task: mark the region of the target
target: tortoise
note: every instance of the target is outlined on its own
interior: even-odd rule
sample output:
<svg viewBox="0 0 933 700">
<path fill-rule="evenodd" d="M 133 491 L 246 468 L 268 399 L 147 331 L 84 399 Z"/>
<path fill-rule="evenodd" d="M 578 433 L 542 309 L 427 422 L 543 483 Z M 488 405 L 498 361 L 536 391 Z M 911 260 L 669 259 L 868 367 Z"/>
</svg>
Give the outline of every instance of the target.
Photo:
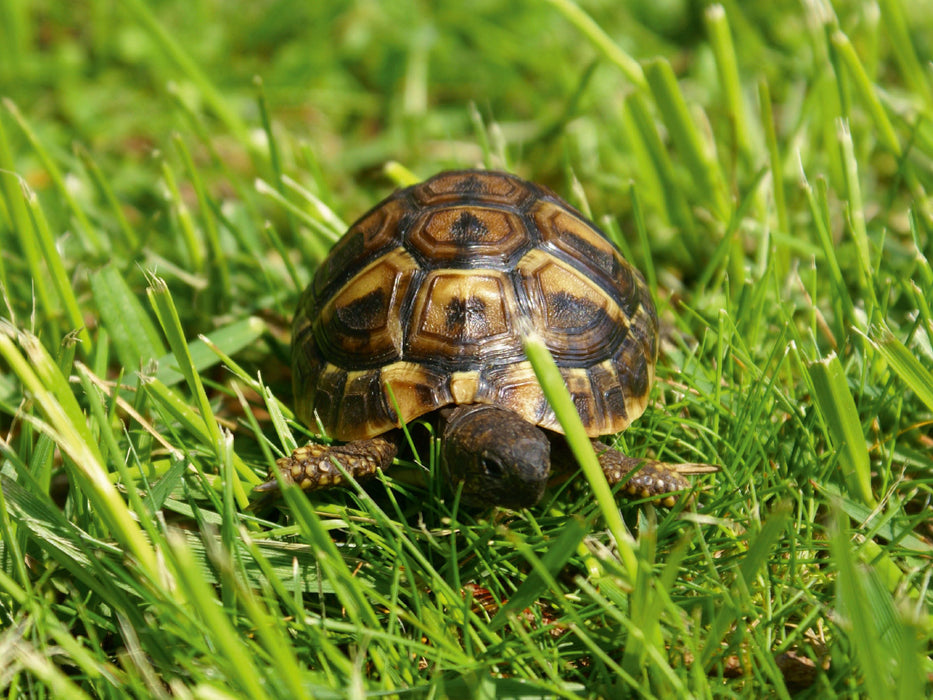
<svg viewBox="0 0 933 700">
<path fill-rule="evenodd" d="M 574 463 L 556 418 L 523 351 L 523 333 L 537 331 L 556 360 L 610 484 L 626 481 L 624 491 L 631 496 L 665 496 L 667 506 L 689 485 L 676 466 L 627 456 L 594 438 L 620 432 L 644 412 L 653 380 L 658 350 L 658 318 L 646 281 L 599 228 L 550 190 L 501 171 L 447 171 L 390 195 L 355 222 L 326 257 L 301 297 L 293 322 L 292 355 L 295 414 L 307 425 L 318 423 L 337 444 L 307 444 L 278 462 L 282 478 L 310 492 L 343 482 L 335 461 L 357 480 L 389 467 L 403 443 L 400 426 L 429 415 L 439 421 L 442 471 L 453 490 L 462 488 L 461 501 L 472 506 L 530 507 L 540 500 L 553 470 Z M 279 483 L 272 479 L 257 489 L 274 492 Z"/>
</svg>

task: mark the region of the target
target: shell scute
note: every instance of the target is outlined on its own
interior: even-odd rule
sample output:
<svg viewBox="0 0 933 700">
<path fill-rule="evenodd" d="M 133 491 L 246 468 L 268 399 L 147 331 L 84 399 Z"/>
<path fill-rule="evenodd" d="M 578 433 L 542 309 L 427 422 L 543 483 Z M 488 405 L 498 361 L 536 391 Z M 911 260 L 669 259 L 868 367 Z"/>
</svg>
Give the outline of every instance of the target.
<svg viewBox="0 0 933 700">
<path fill-rule="evenodd" d="M 604 359 L 607 347 L 613 347 L 627 330 L 628 320 L 620 307 L 619 302 L 582 270 L 539 249 L 519 264 L 519 269 L 531 303 L 528 313 L 534 327 L 544 329 L 542 336 L 558 363 L 587 364 Z"/>
<path fill-rule="evenodd" d="M 457 362 L 458 358 L 465 358 L 466 366 L 475 363 L 475 359 L 484 349 L 492 355 L 520 353 L 521 342 L 515 331 L 511 311 L 514 307 L 509 281 L 503 274 L 492 270 L 446 270 L 433 272 L 429 274 L 415 303 L 408 332 L 406 349 L 412 358 L 429 361 L 433 358 L 447 358 L 459 369 L 465 369 L 464 362 Z"/>
<path fill-rule="evenodd" d="M 457 206 L 429 211 L 412 225 L 408 241 L 409 247 L 422 263 L 431 266 L 441 264 L 452 267 L 478 268 L 489 267 L 505 268 L 533 244 L 527 230 L 518 215 L 505 210 L 475 206 L 468 207 Z"/>
<path fill-rule="evenodd" d="M 400 322 L 400 307 L 413 280 L 414 267 L 411 258 L 403 248 L 397 248 L 385 254 L 360 271 L 324 303 L 316 322 L 315 335 L 321 342 L 324 354 L 342 366 L 350 368 L 377 367 L 399 359 L 401 355 L 402 332 Z"/>
<path fill-rule="evenodd" d="M 390 199 L 363 215 L 333 247 L 309 287 L 318 301 L 333 292 L 333 285 L 350 278 L 371 262 L 398 245 L 397 239 L 399 230 L 409 213 L 403 201 Z"/>
<path fill-rule="evenodd" d="M 471 202 L 496 203 L 520 209 L 523 203 L 533 195 L 533 185 L 513 176 L 497 172 L 496 177 L 489 177 L 490 173 L 479 171 L 449 171 L 435 176 L 411 188 L 412 196 L 422 205 L 431 206 L 454 202 L 467 203 Z"/>
</svg>

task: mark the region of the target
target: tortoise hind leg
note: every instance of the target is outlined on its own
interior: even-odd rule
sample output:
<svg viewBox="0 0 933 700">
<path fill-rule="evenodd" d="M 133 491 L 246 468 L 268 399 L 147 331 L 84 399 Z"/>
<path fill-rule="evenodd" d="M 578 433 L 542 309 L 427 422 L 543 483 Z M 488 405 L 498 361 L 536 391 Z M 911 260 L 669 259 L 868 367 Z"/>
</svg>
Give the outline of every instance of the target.
<svg viewBox="0 0 933 700">
<path fill-rule="evenodd" d="M 343 483 L 343 476 L 334 462 L 338 462 L 352 477 L 359 480 L 373 476 L 380 469 L 388 469 L 398 451 L 397 443 L 390 436 L 382 435 L 370 439 L 354 441 L 343 444 L 326 445 L 313 443 L 297 448 L 291 455 L 276 462 L 285 481 L 295 484 L 305 491 L 319 490 Z M 274 478 L 254 488 L 260 492 L 273 492 L 279 489 L 278 483 Z"/>
</svg>

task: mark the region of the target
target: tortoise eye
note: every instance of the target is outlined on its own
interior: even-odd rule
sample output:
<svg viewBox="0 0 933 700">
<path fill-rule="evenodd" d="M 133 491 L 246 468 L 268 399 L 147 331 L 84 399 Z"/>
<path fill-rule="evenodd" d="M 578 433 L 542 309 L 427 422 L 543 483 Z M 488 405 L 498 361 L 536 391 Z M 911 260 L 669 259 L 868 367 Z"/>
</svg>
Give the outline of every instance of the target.
<svg viewBox="0 0 933 700">
<path fill-rule="evenodd" d="M 483 470 L 486 475 L 495 478 L 501 477 L 503 473 L 502 465 L 497 461 L 495 459 L 483 457 L 481 460 L 481 465 Z"/>
</svg>

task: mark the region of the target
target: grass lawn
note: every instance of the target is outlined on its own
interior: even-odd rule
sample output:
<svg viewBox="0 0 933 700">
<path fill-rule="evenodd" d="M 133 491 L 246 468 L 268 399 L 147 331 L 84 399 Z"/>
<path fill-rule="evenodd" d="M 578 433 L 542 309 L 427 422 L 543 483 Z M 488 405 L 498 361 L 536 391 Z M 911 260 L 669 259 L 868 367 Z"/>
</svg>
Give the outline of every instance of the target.
<svg viewBox="0 0 933 700">
<path fill-rule="evenodd" d="M 327 698 L 922 697 L 933 692 L 933 312 L 933 15 L 922 0 L 775 2 L 446 2 L 237 2 L 4 0 L 0 15 L 0 689 L 6 697 Z M 290 490 L 272 510 L 247 507 L 275 460 L 315 433 L 291 416 L 289 324 L 299 293 L 346 225 L 401 184 L 463 166 L 504 169 L 549 186 L 600 224 L 647 276 L 662 322 L 658 375 L 645 415 L 614 441 L 631 455 L 720 465 L 717 473 L 696 477 L 693 506 L 606 501 L 581 476 L 549 491 L 540 505 L 520 512 L 464 508 L 444 487 L 432 455 L 405 461 L 370 483 L 305 497 Z M 564 397 L 562 384 L 549 383 L 553 403 Z"/>
</svg>

